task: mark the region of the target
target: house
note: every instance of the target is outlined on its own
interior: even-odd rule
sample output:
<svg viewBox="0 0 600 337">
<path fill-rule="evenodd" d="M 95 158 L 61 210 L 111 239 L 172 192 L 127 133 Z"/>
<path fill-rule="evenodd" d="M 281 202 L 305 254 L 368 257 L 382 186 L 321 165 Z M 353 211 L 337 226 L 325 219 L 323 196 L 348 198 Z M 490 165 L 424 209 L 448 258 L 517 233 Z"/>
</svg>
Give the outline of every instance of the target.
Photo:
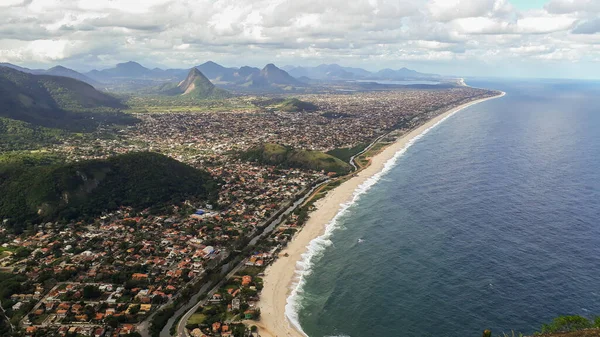
<svg viewBox="0 0 600 337">
<path fill-rule="evenodd" d="M 35 334 L 36 330 L 37 332 L 37 327 L 33 326 L 31 326 L 26 328 L 26 333 L 27 335 L 31 335 Z"/>
<path fill-rule="evenodd" d="M 69 328 L 68 326 L 61 326 L 58 330 L 59 335 L 62 336 L 66 336 L 67 333 Z"/>
<path fill-rule="evenodd" d="M 77 321 L 84 322 L 88 321 L 88 315 L 86 314 L 82 314 L 80 315 L 76 315 L 75 318 Z"/>
<path fill-rule="evenodd" d="M 217 293 L 215 293 L 209 301 L 212 302 L 218 302 L 222 301 L 222 295 Z"/>
<path fill-rule="evenodd" d="M 72 312 L 76 314 L 78 314 L 82 311 L 83 307 L 82 305 L 78 304 L 74 304 L 71 308 Z"/>
<path fill-rule="evenodd" d="M 215 332 L 219 332 L 221 327 L 221 323 L 220 322 L 216 322 L 212 324 L 212 331 Z"/>
<path fill-rule="evenodd" d="M 151 310 L 152 306 L 151 304 L 141 304 L 140 307 L 140 311 L 142 311 L 147 312 Z"/>
<path fill-rule="evenodd" d="M 105 329 L 103 328 L 98 328 L 94 330 L 94 337 L 103 337 L 105 333 Z"/>
<path fill-rule="evenodd" d="M 242 281 L 241 285 L 244 286 L 249 286 L 252 281 L 252 277 L 248 275 L 246 275 L 242 277 Z"/>
<path fill-rule="evenodd" d="M 61 309 L 68 310 L 72 307 L 71 306 L 69 303 L 63 302 L 59 304 L 58 307 L 59 311 Z"/>
<path fill-rule="evenodd" d="M 212 246 L 208 246 L 206 247 L 202 250 L 205 254 L 206 255 L 212 254 L 215 250 L 216 249 Z"/>
<path fill-rule="evenodd" d="M 139 273 L 135 273 L 132 275 L 132 279 L 135 280 L 144 280 L 148 278 L 148 274 Z"/>
<path fill-rule="evenodd" d="M 232 301 L 232 310 L 239 310 L 240 308 L 241 300 L 238 298 L 234 298 Z"/>
<path fill-rule="evenodd" d="M 121 335 L 127 335 L 133 332 L 134 332 L 134 328 L 133 324 L 124 324 L 120 332 Z"/>
</svg>

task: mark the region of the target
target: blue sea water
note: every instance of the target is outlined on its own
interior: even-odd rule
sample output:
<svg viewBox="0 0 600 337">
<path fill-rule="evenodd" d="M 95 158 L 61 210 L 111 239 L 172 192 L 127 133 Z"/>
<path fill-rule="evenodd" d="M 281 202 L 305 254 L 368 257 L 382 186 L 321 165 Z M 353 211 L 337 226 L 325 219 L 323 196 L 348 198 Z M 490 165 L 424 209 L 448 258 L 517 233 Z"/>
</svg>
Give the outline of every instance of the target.
<svg viewBox="0 0 600 337">
<path fill-rule="evenodd" d="M 591 82 L 530 80 L 507 82 L 470 81 L 469 85 L 504 90 L 507 96 L 470 107 L 450 117 L 413 144 L 386 174 L 340 217 L 331 236 L 318 247 L 295 303 L 301 327 L 310 337 L 333 336 L 369 337 L 374 336 L 480 336 L 483 329 L 492 329 L 495 335 L 512 331 L 531 333 L 558 315 L 577 314 L 590 317 L 600 314 L 600 84 Z"/>
</svg>

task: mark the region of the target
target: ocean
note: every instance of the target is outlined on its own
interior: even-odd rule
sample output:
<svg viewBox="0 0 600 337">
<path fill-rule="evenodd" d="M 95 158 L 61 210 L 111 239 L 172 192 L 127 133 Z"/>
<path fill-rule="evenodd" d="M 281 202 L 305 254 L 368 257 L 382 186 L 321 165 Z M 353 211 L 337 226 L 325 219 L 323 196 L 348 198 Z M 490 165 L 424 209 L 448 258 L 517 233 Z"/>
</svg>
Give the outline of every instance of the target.
<svg viewBox="0 0 600 337">
<path fill-rule="evenodd" d="M 496 81 L 469 80 L 469 85 L 506 91 L 506 96 L 469 107 L 451 116 L 418 139 L 389 163 L 387 169 L 361 189 L 363 193 L 330 224 L 326 235 L 312 242 L 300 283 L 289 302 L 286 313 L 310 337 L 333 336 L 369 337 L 374 336 L 480 336 L 484 329 L 491 329 L 495 335 L 514 331 L 529 334 L 558 315 L 577 314 L 589 317 L 600 315 L 600 83 L 544 80 Z"/>
</svg>

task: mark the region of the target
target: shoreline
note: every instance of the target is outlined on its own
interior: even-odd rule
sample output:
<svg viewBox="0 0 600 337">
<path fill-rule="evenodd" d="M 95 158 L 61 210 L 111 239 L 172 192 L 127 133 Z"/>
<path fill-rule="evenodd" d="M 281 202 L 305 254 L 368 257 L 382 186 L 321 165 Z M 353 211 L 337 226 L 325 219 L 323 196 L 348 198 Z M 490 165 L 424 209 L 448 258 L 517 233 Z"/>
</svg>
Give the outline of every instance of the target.
<svg viewBox="0 0 600 337">
<path fill-rule="evenodd" d="M 470 106 L 492 99 L 503 97 L 505 93 L 498 95 L 469 102 L 453 108 L 429 120 L 422 125 L 401 136 L 397 140 L 371 159 L 371 164 L 351 178 L 332 190 L 328 192 L 326 196 L 315 203 L 315 208 L 309 215 L 309 219 L 293 239 L 279 254 L 279 258 L 267 268 L 263 279 L 264 287 L 261 292 L 259 306 L 261 313 L 261 320 L 253 324 L 259 328 L 259 332 L 262 337 L 306 337 L 298 322 L 295 311 L 290 309 L 301 285 L 302 277 L 312 257 L 315 253 L 314 249 L 324 249 L 329 242 L 328 237 L 335 228 L 335 220 L 340 215 L 362 194 L 378 181 L 381 176 L 391 168 L 404 151 L 425 133 L 454 114 Z"/>
</svg>

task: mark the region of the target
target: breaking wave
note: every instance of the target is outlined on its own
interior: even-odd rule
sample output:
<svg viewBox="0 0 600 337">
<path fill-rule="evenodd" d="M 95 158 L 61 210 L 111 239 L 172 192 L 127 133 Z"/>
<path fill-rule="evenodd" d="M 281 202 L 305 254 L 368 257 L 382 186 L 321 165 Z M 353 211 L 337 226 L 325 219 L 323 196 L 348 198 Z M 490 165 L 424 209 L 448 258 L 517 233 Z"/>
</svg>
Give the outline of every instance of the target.
<svg viewBox="0 0 600 337">
<path fill-rule="evenodd" d="M 341 227 L 340 218 L 347 213 L 349 208 L 357 202 L 363 194 L 367 192 L 373 186 L 393 168 L 400 157 L 416 142 L 423 137 L 431 130 L 458 112 L 472 105 L 479 103 L 478 101 L 474 101 L 454 111 L 438 121 L 418 135 L 408 141 L 404 147 L 395 153 L 393 157 L 386 162 L 383 169 L 369 178 L 359 186 L 354 192 L 351 200 L 340 205 L 340 209 L 333 219 L 325 226 L 325 232 L 320 236 L 314 239 L 307 245 L 307 249 L 305 253 L 301 255 L 301 259 L 296 264 L 295 281 L 292 285 L 290 296 L 286 299 L 285 315 L 292 325 L 304 335 L 308 337 L 301 327 L 299 320 L 299 312 L 301 309 L 301 301 L 307 276 L 312 272 L 312 268 L 328 247 L 332 245 L 331 237 L 334 231 Z"/>
</svg>

